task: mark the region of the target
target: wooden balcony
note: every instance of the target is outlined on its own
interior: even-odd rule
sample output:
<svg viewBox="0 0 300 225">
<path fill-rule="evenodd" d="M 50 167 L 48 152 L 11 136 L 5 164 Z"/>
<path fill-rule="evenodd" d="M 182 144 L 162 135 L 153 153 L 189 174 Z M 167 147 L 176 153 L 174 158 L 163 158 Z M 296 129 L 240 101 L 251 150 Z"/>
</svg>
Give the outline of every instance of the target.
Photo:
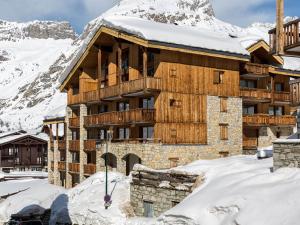
<svg viewBox="0 0 300 225">
<path fill-rule="evenodd" d="M 99 102 L 100 100 L 100 92 L 99 90 L 95 90 L 95 91 L 86 92 L 82 94 L 82 100 L 84 103 L 91 102 Z"/>
<path fill-rule="evenodd" d="M 84 118 L 85 126 L 89 127 L 90 126 L 100 126 L 113 125 L 134 124 L 145 124 L 154 123 L 155 121 L 155 109 L 133 109 L 133 110 L 118 112 L 111 112 L 103 113 L 96 115 L 87 116 Z"/>
<path fill-rule="evenodd" d="M 84 174 L 89 175 L 95 174 L 96 172 L 96 165 L 94 164 L 86 164 L 88 165 L 84 165 Z"/>
<path fill-rule="evenodd" d="M 290 96 L 290 92 L 274 92 L 274 101 L 279 102 L 291 103 L 290 102 L 291 98 Z"/>
<path fill-rule="evenodd" d="M 65 171 L 66 169 L 66 162 L 60 161 L 58 163 L 58 170 L 61 171 Z"/>
<path fill-rule="evenodd" d="M 244 136 L 243 141 L 243 148 L 246 149 L 256 149 L 258 145 L 258 141 L 257 138 L 245 138 Z"/>
<path fill-rule="evenodd" d="M 162 82 L 160 78 L 150 77 L 145 77 L 147 78 L 142 78 L 125 82 L 122 83 L 117 85 L 105 87 L 105 88 L 100 89 L 100 98 L 106 100 L 108 100 L 118 98 L 121 96 L 138 96 L 146 93 L 150 93 L 153 91 L 160 91 L 162 88 Z"/>
<path fill-rule="evenodd" d="M 69 163 L 68 166 L 69 172 L 74 173 L 79 173 L 80 171 L 80 164 L 78 163 Z"/>
<path fill-rule="evenodd" d="M 284 25 L 284 49 L 287 55 L 300 55 L 300 18 L 296 20 L 292 21 Z M 270 39 L 270 44 L 272 53 L 276 52 L 276 28 L 273 29 L 269 31 Z"/>
<path fill-rule="evenodd" d="M 102 140 L 85 140 L 84 143 L 84 150 L 87 151 L 95 151 L 97 147 L 97 145 L 101 143 L 102 142 L 104 141 Z"/>
<path fill-rule="evenodd" d="M 257 127 L 264 126 L 295 126 L 296 124 L 296 118 L 297 117 L 288 115 L 278 116 L 271 116 L 267 114 L 255 114 L 253 115 L 244 115 L 243 117 L 243 121 L 244 125 L 249 126 L 253 126 Z"/>
<path fill-rule="evenodd" d="M 63 151 L 61 150 L 66 150 L 66 141 L 64 140 L 59 140 L 58 143 L 58 150 Z"/>
<path fill-rule="evenodd" d="M 78 117 L 74 117 L 76 118 L 70 118 L 69 121 L 69 127 L 74 128 L 79 128 L 80 126 L 80 118 Z"/>
<path fill-rule="evenodd" d="M 269 65 L 259 64 L 251 63 L 247 63 L 244 68 L 244 70 L 242 74 L 242 76 L 255 77 L 268 77 L 269 75 Z"/>
<path fill-rule="evenodd" d="M 241 97 L 245 98 L 245 99 L 250 101 L 265 102 L 270 102 L 272 97 L 272 93 L 270 90 L 264 89 L 249 88 L 245 88 L 241 87 L 240 93 Z"/>
<path fill-rule="evenodd" d="M 68 97 L 67 104 L 69 105 L 73 105 L 80 104 L 82 101 L 82 95 L 78 94 L 74 95 L 68 95 Z"/>
<path fill-rule="evenodd" d="M 69 151 L 78 152 L 80 151 L 80 141 L 78 140 L 70 140 L 69 143 Z"/>
</svg>

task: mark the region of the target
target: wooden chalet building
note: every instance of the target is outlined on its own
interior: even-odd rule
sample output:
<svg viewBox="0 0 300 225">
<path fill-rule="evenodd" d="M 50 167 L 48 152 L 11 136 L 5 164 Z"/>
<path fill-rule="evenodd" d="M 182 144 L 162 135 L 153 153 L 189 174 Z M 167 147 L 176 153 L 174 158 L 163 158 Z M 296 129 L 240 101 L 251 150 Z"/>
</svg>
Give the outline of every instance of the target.
<svg viewBox="0 0 300 225">
<path fill-rule="evenodd" d="M 20 130 L 20 131 L 0 133 L 0 170 L 7 172 L 13 170 L 25 171 L 26 170 L 42 170 L 46 167 L 47 159 L 47 140 L 45 140 L 45 137 L 29 134 L 27 132 Z"/>
<path fill-rule="evenodd" d="M 217 34 L 186 27 L 157 23 L 136 18 L 120 17 L 112 17 L 102 21 L 102 25 L 91 34 L 91 38 L 86 46 L 80 50 L 76 58 L 63 76 L 61 90 L 68 93 L 68 102 L 65 119 L 48 121 L 47 125 L 58 131 L 58 123 L 64 123 L 63 136 L 50 132 L 55 138 L 50 138 L 53 149 L 49 148 L 50 179 L 53 183 L 71 187 L 97 171 L 103 170 L 105 157 L 110 169 L 129 174 L 135 163 L 141 163 L 151 168 L 162 169 L 185 164 L 198 159 L 210 159 L 235 155 L 251 152 L 261 146 L 270 146 L 274 138 L 290 135 L 296 122 L 295 117 L 291 115 L 289 88 L 289 79 L 300 75 L 299 73 L 282 69 L 283 58 L 269 55 L 269 46 L 264 42 L 259 42 L 245 50 L 236 39 L 229 37 L 221 37 Z M 112 140 L 107 142 L 108 133 L 112 134 Z"/>
</svg>

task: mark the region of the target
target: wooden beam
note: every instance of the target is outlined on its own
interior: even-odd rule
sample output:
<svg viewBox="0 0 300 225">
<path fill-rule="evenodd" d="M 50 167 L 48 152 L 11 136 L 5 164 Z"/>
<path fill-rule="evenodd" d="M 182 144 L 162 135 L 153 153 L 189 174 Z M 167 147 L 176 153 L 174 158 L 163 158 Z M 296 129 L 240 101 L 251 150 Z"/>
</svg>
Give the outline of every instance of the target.
<svg viewBox="0 0 300 225">
<path fill-rule="evenodd" d="M 148 64 L 147 66 L 148 58 L 147 49 L 145 48 L 143 48 L 143 76 L 146 77 L 147 77 L 147 76 Z"/>
<path fill-rule="evenodd" d="M 99 49 L 98 50 L 98 63 L 97 61 L 98 67 L 98 89 L 100 89 L 101 85 L 102 69 L 102 52 L 101 48 Z"/>
<path fill-rule="evenodd" d="M 117 56 L 118 54 L 117 59 L 118 63 L 117 74 L 119 80 L 119 84 L 123 83 L 122 82 L 122 50 L 121 43 L 118 43 L 118 47 L 117 52 L 118 52 Z"/>
<path fill-rule="evenodd" d="M 277 0 L 277 10 L 276 33 L 276 54 L 279 55 L 283 55 L 284 53 L 284 16 L 284 0 Z"/>
</svg>

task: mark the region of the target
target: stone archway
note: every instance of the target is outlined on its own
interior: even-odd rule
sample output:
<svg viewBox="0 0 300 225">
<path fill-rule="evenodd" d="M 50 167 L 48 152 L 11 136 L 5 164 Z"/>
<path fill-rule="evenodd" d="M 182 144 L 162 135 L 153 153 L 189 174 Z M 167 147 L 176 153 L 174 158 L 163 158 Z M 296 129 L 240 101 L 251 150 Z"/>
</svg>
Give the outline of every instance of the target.
<svg viewBox="0 0 300 225">
<path fill-rule="evenodd" d="M 124 160 L 126 163 L 126 175 L 128 176 L 132 170 L 135 164 L 142 164 L 142 161 L 140 157 L 134 154 L 130 153 L 126 155 L 121 159 Z"/>
<path fill-rule="evenodd" d="M 105 160 L 107 156 L 107 162 L 108 168 L 109 166 L 112 170 L 116 170 L 117 168 L 117 158 L 114 154 L 110 153 L 105 153 L 100 157 Z"/>
</svg>

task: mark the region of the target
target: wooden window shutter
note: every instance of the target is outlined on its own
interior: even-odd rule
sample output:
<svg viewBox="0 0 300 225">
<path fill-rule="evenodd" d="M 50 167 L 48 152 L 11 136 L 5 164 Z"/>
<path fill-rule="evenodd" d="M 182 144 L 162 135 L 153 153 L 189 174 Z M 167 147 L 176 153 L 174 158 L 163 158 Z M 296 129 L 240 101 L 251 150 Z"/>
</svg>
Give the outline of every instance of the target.
<svg viewBox="0 0 300 225">
<path fill-rule="evenodd" d="M 222 97 L 221 99 L 220 97 L 220 111 L 223 112 L 227 112 L 227 106 L 228 108 L 227 104 L 228 98 L 226 98 Z"/>
<path fill-rule="evenodd" d="M 171 134 L 171 138 L 177 138 L 177 130 L 175 129 L 171 129 L 170 136 Z"/>
<path fill-rule="evenodd" d="M 223 140 L 228 140 L 228 124 L 220 124 L 220 139 Z"/>
<path fill-rule="evenodd" d="M 169 70 L 169 73 L 170 77 L 176 77 L 177 73 L 177 72 L 176 68 L 173 68 Z"/>
<path fill-rule="evenodd" d="M 223 83 L 223 79 L 224 71 L 216 71 L 218 70 L 214 71 L 213 80 L 213 84 L 219 84 Z"/>
</svg>

